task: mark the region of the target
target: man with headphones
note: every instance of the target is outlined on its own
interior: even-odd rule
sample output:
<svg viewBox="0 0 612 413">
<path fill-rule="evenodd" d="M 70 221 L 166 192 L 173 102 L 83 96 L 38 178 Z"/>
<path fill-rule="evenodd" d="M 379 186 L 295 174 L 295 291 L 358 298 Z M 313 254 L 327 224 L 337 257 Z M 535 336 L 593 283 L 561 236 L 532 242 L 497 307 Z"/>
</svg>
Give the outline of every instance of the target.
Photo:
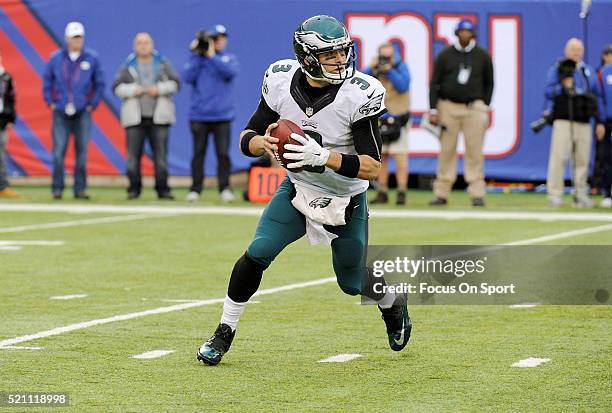
<svg viewBox="0 0 612 413">
<path fill-rule="evenodd" d="M 464 175 L 473 207 L 484 207 L 485 184 L 484 177 L 484 160 L 483 151 L 484 135 L 488 126 L 489 105 L 492 97 L 494 81 L 492 60 L 487 51 L 476 44 L 474 23 L 467 19 L 461 19 L 455 30 L 456 40 L 442 51 L 435 60 L 430 86 L 430 104 L 429 123 L 443 126 L 440 138 L 440 151 L 438 159 L 437 175 L 433 185 L 434 198 L 429 205 L 446 205 L 456 177 L 456 148 L 459 131 L 463 132 L 465 140 Z"/>
</svg>

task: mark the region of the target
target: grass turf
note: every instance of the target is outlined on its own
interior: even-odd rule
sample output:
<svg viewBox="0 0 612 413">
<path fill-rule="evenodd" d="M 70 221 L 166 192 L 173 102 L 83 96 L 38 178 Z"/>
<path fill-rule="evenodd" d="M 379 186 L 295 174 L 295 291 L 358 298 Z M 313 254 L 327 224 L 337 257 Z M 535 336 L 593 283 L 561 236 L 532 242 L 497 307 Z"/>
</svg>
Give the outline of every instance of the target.
<svg viewBox="0 0 612 413">
<path fill-rule="evenodd" d="M 244 313 L 233 348 L 220 366 L 209 368 L 195 362 L 195 350 L 217 325 L 221 305 L 217 304 L 103 325 L 24 343 L 44 350 L 0 350 L 0 391 L 64 391 L 70 394 L 73 411 L 473 411 L 518 411 L 551 410 L 606 411 L 610 404 L 611 360 L 610 306 L 543 306 L 521 309 L 498 306 L 413 306 L 414 334 L 408 349 L 397 354 L 387 348 L 384 326 L 375 307 L 354 305 L 359 299 L 343 295 L 334 283 L 259 297 Z M 180 215 L 126 222 L 2 233 L 1 240 L 64 240 L 64 246 L 25 246 L 19 251 L 0 251 L 0 340 L 74 323 L 170 305 L 162 300 L 223 298 L 232 264 L 248 245 L 257 221 L 256 217 L 192 215 Z M 369 241 L 374 244 L 480 244 L 509 242 L 594 226 L 602 223 L 573 222 L 446 220 L 372 218 Z M 303 239 L 285 249 L 265 275 L 261 289 L 332 276 L 329 248 L 309 246 Z M 112 214 L 71 214 L 39 212 L 0 212 L 0 228 L 108 216 Z M 544 197 L 533 194 L 492 194 L 486 210 L 547 210 Z M 114 189 L 92 189 L 93 203 L 158 204 L 151 195 L 131 203 L 122 200 L 125 192 Z M 560 244 L 611 244 L 610 231 L 553 241 Z M 511 363 L 529 357 L 547 357 L 553 361 L 532 369 L 512 368 Z M 49 202 L 47 188 L 17 188 L 32 202 Z M 345 363 L 316 363 L 321 359 L 341 353 L 359 353 L 364 357 Z M 129 356 L 157 349 L 177 350 L 170 355 L 152 360 L 135 360 Z M 430 193 L 410 192 L 409 207 L 424 208 Z M 464 193 L 454 193 L 449 209 L 469 207 L 469 200 Z M 63 301 L 49 300 L 49 296 L 85 293 L 87 298 Z M 207 192 L 201 204 L 217 204 L 215 192 Z"/>
</svg>

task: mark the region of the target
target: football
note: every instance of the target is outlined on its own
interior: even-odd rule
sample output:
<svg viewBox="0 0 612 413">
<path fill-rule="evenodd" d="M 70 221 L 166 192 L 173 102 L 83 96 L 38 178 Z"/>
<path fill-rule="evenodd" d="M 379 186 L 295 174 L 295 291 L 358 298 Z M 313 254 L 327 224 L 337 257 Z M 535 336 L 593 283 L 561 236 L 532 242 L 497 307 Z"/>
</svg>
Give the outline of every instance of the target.
<svg viewBox="0 0 612 413">
<path fill-rule="evenodd" d="M 287 151 L 284 147 L 285 144 L 303 145 L 301 143 L 291 138 L 291 133 L 295 133 L 305 137 L 304 133 L 300 127 L 292 121 L 285 119 L 281 119 L 276 122 L 279 125 L 271 131 L 271 136 L 280 140 L 277 144 L 278 149 L 275 153 L 276 160 L 285 168 L 293 172 L 301 172 L 304 168 L 287 168 L 287 164 L 298 161 L 285 159 L 282 155 Z"/>
</svg>

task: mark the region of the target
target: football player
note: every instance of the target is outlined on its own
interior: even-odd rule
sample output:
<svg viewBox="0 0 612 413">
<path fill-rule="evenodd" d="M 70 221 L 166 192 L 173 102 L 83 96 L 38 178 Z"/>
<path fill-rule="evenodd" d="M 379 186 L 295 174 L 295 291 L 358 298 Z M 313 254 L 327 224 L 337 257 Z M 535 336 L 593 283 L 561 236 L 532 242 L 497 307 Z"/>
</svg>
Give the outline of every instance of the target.
<svg viewBox="0 0 612 413">
<path fill-rule="evenodd" d="M 271 64 L 265 73 L 259 105 L 241 135 L 240 149 L 246 156 L 258 157 L 266 152 L 275 157 L 278 139 L 269 136 L 279 119 L 289 119 L 303 128 L 307 138 L 292 134 L 302 145 L 285 145 L 285 158 L 289 159 L 288 175 L 261 216 L 252 242 L 233 267 L 220 323 L 212 337 L 198 349 L 197 358 L 207 364 L 216 366 L 230 348 L 239 318 L 249 300 L 259 287 L 263 273 L 286 246 L 307 234 L 312 243 L 331 243 L 334 270 L 341 290 L 350 295 L 362 294 L 377 302 L 385 323 L 390 347 L 396 351 L 402 350 L 409 341 L 412 325 L 408 312 L 406 295 L 374 293 L 365 265 L 368 219 L 366 192 L 369 180 L 375 180 L 379 175 L 381 139 L 376 118 L 385 113 L 384 100 L 385 90 L 378 80 L 355 70 L 354 44 L 343 24 L 333 17 L 320 15 L 305 20 L 294 33 L 293 44 L 297 60 L 282 60 Z M 304 170 L 295 173 L 296 167 Z"/>
</svg>

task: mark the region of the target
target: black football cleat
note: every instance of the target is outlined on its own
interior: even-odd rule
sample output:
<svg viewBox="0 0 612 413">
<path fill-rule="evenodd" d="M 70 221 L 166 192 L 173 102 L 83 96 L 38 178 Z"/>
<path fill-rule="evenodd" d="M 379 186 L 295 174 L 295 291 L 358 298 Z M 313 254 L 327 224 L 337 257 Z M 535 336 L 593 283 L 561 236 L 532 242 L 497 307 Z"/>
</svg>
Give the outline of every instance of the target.
<svg viewBox="0 0 612 413">
<path fill-rule="evenodd" d="M 219 363 L 224 355 L 229 349 L 235 335 L 235 330 L 234 332 L 228 324 L 219 324 L 212 337 L 201 346 L 197 352 L 197 359 L 209 365 L 213 366 L 219 364 Z"/>
<path fill-rule="evenodd" d="M 411 336 L 412 322 L 409 316 L 407 306 L 407 294 L 402 294 L 401 296 L 397 297 L 394 303 L 390 308 L 386 309 L 379 308 L 382 314 L 382 319 L 385 321 L 388 338 L 390 348 L 395 351 L 401 351 L 407 344 Z"/>
</svg>

